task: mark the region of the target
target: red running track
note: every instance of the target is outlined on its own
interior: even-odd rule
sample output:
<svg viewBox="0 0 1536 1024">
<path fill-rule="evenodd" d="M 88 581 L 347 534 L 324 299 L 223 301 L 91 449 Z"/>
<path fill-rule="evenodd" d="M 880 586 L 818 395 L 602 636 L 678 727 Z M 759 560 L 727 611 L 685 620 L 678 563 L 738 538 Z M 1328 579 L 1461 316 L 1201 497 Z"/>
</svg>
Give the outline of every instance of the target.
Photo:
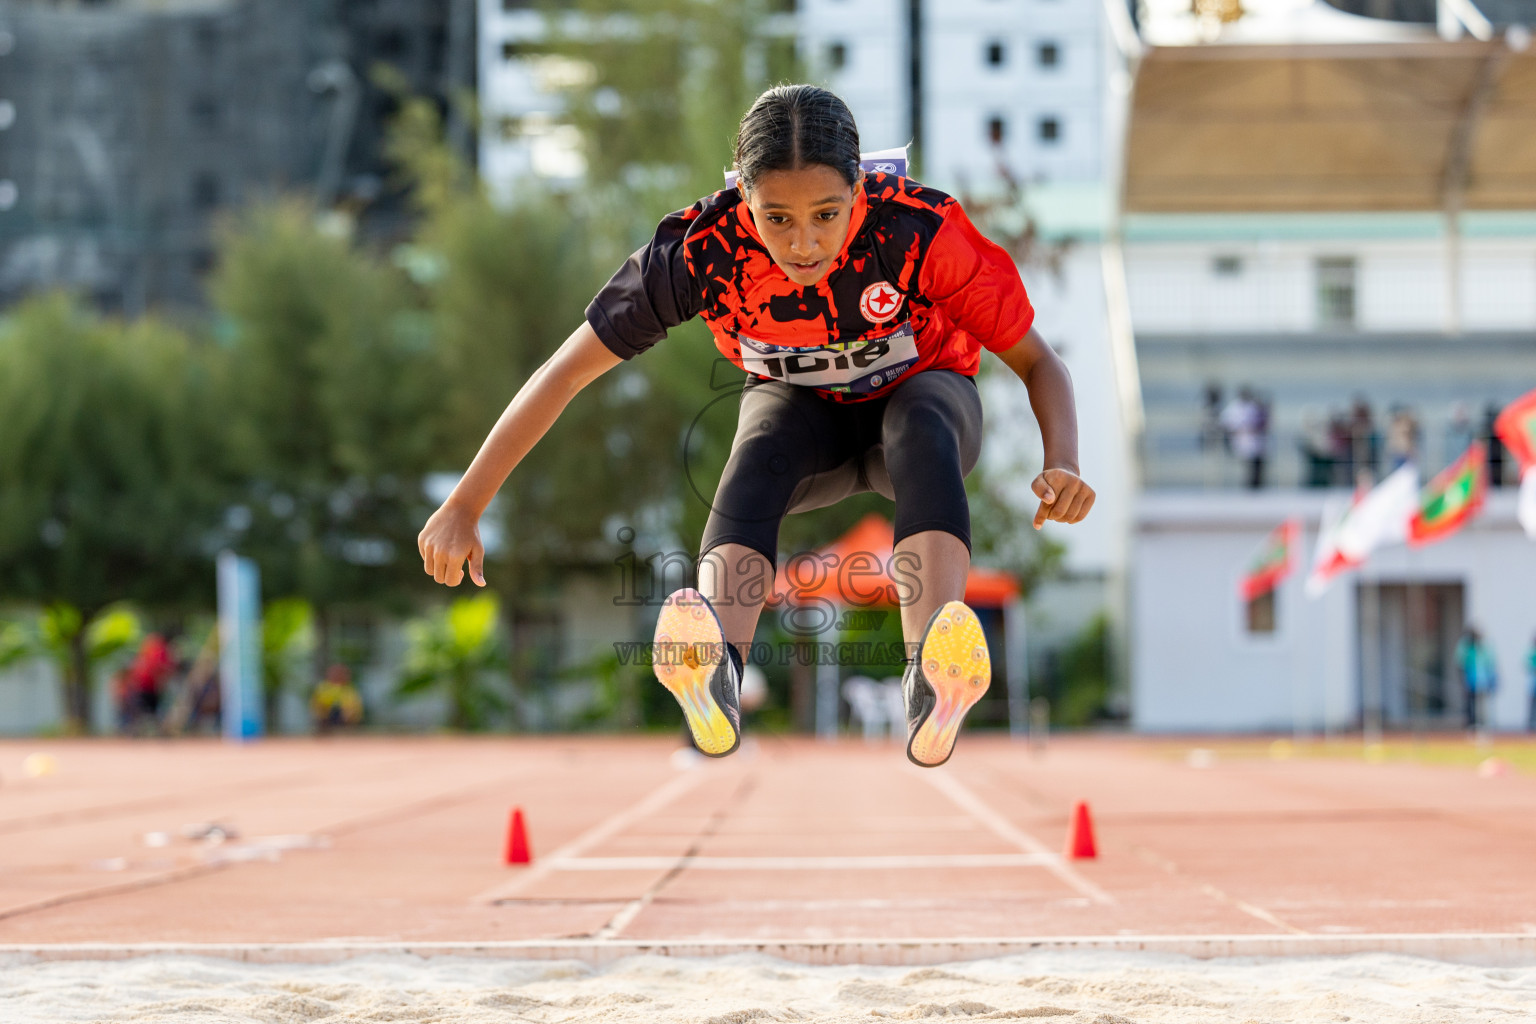
<svg viewBox="0 0 1536 1024">
<path fill-rule="evenodd" d="M 69 943 L 425 943 L 534 941 L 717 943 L 948 940 L 951 951 L 971 940 L 1159 936 L 1346 937 L 1352 935 L 1536 932 L 1536 776 L 1480 777 L 1473 769 L 1339 760 L 1224 760 L 1196 769 L 1183 757 L 1190 744 L 1125 738 L 1056 739 L 1041 756 L 1006 738 L 966 734 L 948 766 L 929 772 L 907 765 L 897 744 L 759 738 L 731 758 L 678 767 L 668 738 L 374 738 L 266 741 L 239 748 L 212 741 L 0 741 L 0 947 Z M 1098 860 L 1063 860 L 1068 816 L 1075 800 L 1089 801 L 1097 830 Z M 523 807 L 535 861 L 528 867 L 503 866 L 508 812 Z M 239 834 L 217 845 L 181 837 L 184 825 L 219 821 Z M 55 773 L 27 778 L 22 760 L 40 751 L 54 758 Z"/>
</svg>

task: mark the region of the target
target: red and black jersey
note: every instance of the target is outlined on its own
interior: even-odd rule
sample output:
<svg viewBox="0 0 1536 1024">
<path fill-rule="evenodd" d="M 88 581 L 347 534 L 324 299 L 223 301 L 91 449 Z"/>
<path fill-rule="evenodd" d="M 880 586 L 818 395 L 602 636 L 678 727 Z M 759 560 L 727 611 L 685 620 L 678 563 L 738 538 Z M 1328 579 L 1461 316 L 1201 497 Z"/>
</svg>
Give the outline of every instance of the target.
<svg viewBox="0 0 1536 1024">
<path fill-rule="evenodd" d="M 869 174 L 855 198 L 848 235 L 829 272 L 815 286 L 799 287 L 773 262 L 758 233 L 748 207 L 734 188 L 721 191 L 663 219 L 650 243 L 631 256 L 587 308 L 587 321 L 609 349 L 626 360 L 661 340 L 668 329 L 698 315 L 706 319 L 721 353 L 748 373 L 812 387 L 835 401 L 858 401 L 883 395 L 901 376 L 929 369 L 945 369 L 969 376 L 977 373 L 980 347 L 1002 352 L 1023 339 L 1035 315 L 1013 261 L 1004 250 L 981 235 L 952 197 L 901 176 Z"/>
</svg>

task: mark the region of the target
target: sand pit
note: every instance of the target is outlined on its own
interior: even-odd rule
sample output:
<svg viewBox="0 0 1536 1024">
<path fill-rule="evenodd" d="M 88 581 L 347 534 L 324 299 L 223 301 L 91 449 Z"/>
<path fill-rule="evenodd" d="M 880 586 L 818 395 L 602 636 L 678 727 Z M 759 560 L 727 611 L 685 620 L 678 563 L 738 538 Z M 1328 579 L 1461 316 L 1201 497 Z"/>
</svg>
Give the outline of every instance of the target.
<svg viewBox="0 0 1536 1024">
<path fill-rule="evenodd" d="M 1074 1024 L 1226 1024 L 1360 1021 L 1378 1024 L 1536 1020 L 1536 968 L 1475 967 L 1386 954 L 1317 958 L 1199 960 L 1164 954 L 1047 952 L 934 967 L 805 966 L 753 955 L 710 959 L 631 957 L 599 971 L 575 961 L 539 962 L 459 957 L 370 956 L 324 965 L 256 965 L 211 958 L 156 956 L 131 960 L 38 962 L 16 954 L 0 960 L 0 1003 L 5 1019 L 50 1024 L 106 1021 L 292 1024 L 365 1021 L 478 1022 L 708 1024 L 791 1021 L 839 1024 L 887 1019 L 1046 1020 Z"/>
</svg>

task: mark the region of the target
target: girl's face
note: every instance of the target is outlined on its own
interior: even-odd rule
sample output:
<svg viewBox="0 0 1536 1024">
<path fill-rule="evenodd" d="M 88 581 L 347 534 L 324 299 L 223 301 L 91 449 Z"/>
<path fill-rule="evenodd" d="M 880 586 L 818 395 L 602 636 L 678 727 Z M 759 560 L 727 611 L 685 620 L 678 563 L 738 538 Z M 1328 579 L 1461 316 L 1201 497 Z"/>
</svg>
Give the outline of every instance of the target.
<svg viewBox="0 0 1536 1024">
<path fill-rule="evenodd" d="M 850 186 L 837 171 L 827 165 L 815 164 L 798 169 L 763 172 L 750 192 L 742 190 L 757 229 L 771 257 L 793 282 L 803 287 L 816 284 L 825 276 L 842 248 L 850 226 L 856 191 L 862 187 L 862 181 Z"/>
</svg>

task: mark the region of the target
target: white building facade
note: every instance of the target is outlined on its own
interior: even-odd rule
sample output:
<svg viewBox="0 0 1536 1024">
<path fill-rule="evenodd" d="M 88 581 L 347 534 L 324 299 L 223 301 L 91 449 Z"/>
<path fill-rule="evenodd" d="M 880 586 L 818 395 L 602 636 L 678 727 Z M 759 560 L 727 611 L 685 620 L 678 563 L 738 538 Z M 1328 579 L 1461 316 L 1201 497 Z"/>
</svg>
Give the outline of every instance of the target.
<svg viewBox="0 0 1536 1024">
<path fill-rule="evenodd" d="M 1494 40 L 1508 52 L 1436 38 L 1432 29 L 1358 19 L 1304 0 L 1256 0 L 1235 24 L 1198 24 L 1185 5 L 1167 1 L 1168 24 L 1142 24 L 1159 48 L 1143 53 L 1128 145 L 1127 213 L 1119 223 L 1145 425 L 1139 441 L 1143 488 L 1135 505 L 1131 566 L 1133 722 L 1144 731 L 1434 730 L 1465 727 L 1469 701 L 1457 666 L 1456 643 L 1475 626 L 1495 656 L 1500 683 L 1483 722 L 1499 731 L 1525 729 L 1533 681 L 1527 668 L 1536 640 L 1536 544 L 1515 523 L 1516 468 L 1495 444 L 1486 505 L 1461 531 L 1428 546 L 1384 545 L 1313 598 L 1302 592 L 1326 507 L 1347 505 L 1354 484 L 1377 482 L 1401 462 L 1412 462 L 1425 483 L 1479 438 L 1488 444 L 1493 414 L 1536 385 L 1536 193 L 1499 184 L 1531 180 L 1527 168 L 1498 164 L 1529 134 L 1527 33 Z M 1302 524 L 1297 573 L 1271 595 L 1245 602 L 1238 587 L 1268 533 L 1290 518 Z M 1245 388 L 1265 407 L 1258 486 L 1220 415 Z M 1384 83 L 1384 67 L 1426 84 L 1420 108 L 1384 122 L 1379 102 L 1404 93 Z M 1492 72 L 1478 71 L 1483 53 L 1493 52 Z"/>
<path fill-rule="evenodd" d="M 905 0 L 799 0 L 789 25 L 810 79 L 824 84 L 846 100 L 860 127 L 864 148 L 873 151 L 920 141 L 925 181 L 949 190 L 989 188 L 1000 165 L 1023 181 L 1098 181 L 1104 170 L 1103 10 L 1099 0 L 927 0 L 914 5 Z M 479 96 L 482 113 L 480 171 L 497 195 L 507 196 L 529 175 L 559 181 L 580 175 L 574 137 L 560 125 L 563 108 L 556 91 L 582 72 L 570 62 L 539 56 L 529 51 L 544 35 L 544 14 L 524 0 L 479 0 Z"/>
</svg>

